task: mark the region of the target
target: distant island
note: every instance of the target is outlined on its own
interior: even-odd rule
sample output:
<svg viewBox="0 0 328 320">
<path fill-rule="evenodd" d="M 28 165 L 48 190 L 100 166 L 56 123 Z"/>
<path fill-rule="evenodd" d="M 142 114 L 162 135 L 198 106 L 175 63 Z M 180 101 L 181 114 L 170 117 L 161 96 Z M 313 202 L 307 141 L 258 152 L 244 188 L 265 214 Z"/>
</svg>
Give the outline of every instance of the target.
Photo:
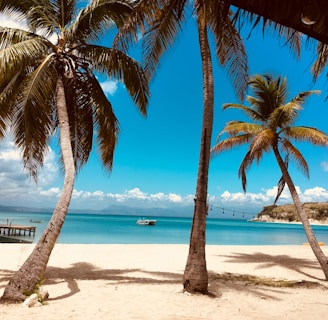
<svg viewBox="0 0 328 320">
<path fill-rule="evenodd" d="M 77 209 L 69 208 L 68 213 L 71 214 L 77 213 L 80 214 L 95 214 L 118 215 L 140 216 L 153 217 L 157 216 L 170 217 L 185 217 L 189 218 L 192 217 L 193 207 L 191 206 L 186 206 L 170 208 L 147 208 L 133 207 L 121 205 L 111 205 L 102 209 Z M 26 213 L 53 213 L 54 208 L 45 207 L 41 208 L 37 207 L 13 206 L 0 205 L 0 212 L 13 212 L 17 213 L 21 212 Z"/>
<path fill-rule="evenodd" d="M 294 204 L 290 204 L 286 205 L 276 206 L 278 205 L 265 206 L 261 212 L 257 216 L 253 221 L 266 222 L 294 223 L 299 223 L 300 221 L 295 208 Z M 309 219 L 310 223 L 315 224 L 328 224 L 328 202 L 317 202 L 315 203 L 304 203 L 303 207 Z"/>
</svg>

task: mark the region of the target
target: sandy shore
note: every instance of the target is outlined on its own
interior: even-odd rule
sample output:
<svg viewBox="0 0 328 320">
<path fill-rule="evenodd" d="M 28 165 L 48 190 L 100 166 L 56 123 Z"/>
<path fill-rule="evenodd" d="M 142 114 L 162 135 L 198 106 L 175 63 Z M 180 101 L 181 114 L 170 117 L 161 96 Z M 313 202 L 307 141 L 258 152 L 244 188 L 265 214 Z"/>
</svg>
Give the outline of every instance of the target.
<svg viewBox="0 0 328 320">
<path fill-rule="evenodd" d="M 207 265 L 210 276 L 210 287 L 213 297 L 182 293 L 182 276 L 186 261 L 188 250 L 188 245 L 69 245 L 57 244 L 49 262 L 44 285 L 50 295 L 46 305 L 36 308 L 27 308 L 20 305 L 0 305 L 1 319 L 11 320 L 21 318 L 37 320 L 98 319 L 125 320 L 130 319 L 173 320 L 250 319 L 254 320 L 279 319 L 325 319 L 328 313 L 328 286 L 310 248 L 306 246 L 207 246 Z M 13 272 L 22 264 L 33 246 L 25 244 L 0 244 L 0 295 Z M 305 280 L 317 284 L 310 288 L 303 286 L 287 288 L 258 285 L 236 279 L 238 274 L 289 280 Z M 234 281 L 216 279 L 213 275 L 228 273 L 234 273 Z M 322 249 L 328 254 L 327 246 Z"/>
</svg>

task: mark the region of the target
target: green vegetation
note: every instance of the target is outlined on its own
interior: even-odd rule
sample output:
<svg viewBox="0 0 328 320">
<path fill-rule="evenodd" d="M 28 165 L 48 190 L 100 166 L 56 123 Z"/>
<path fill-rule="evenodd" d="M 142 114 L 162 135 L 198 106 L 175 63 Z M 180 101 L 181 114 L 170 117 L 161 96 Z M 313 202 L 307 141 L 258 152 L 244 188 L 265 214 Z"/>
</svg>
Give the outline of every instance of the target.
<svg viewBox="0 0 328 320">
<path fill-rule="evenodd" d="M 279 206 L 275 205 L 265 206 L 262 211 L 258 214 L 257 218 L 262 221 L 269 221 L 273 220 L 278 221 L 299 222 L 300 221 L 294 204 L 289 204 L 287 205 L 283 205 Z M 304 203 L 303 208 L 308 218 L 309 219 L 317 221 L 323 223 L 328 223 L 328 202 L 312 203 Z"/>
<path fill-rule="evenodd" d="M 272 151 L 282 174 L 277 187 L 277 193 L 274 203 L 275 205 L 287 184 L 295 209 L 302 224 L 312 250 L 321 266 L 327 281 L 328 279 L 328 269 L 327 258 L 318 243 L 314 234 L 307 214 L 304 209 L 293 181 L 288 170 L 289 164 L 292 160 L 297 164 L 298 169 L 309 178 L 309 170 L 308 165 L 303 155 L 294 143 L 309 142 L 315 145 L 326 147 L 328 143 L 328 137 L 324 132 L 310 126 L 295 126 L 297 117 L 307 97 L 318 92 L 313 90 L 301 92 L 289 101 L 288 96 L 287 78 L 274 78 L 269 74 L 253 76 L 249 84 L 255 95 L 246 97 L 248 105 L 229 103 L 222 106 L 225 110 L 230 108 L 242 111 L 252 122 L 248 122 L 235 120 L 228 122 L 218 136 L 218 143 L 211 149 L 214 155 L 244 144 L 248 144 L 249 148 L 239 167 L 238 175 L 241 179 L 244 192 L 246 192 L 247 180 L 246 174 L 253 163 L 259 164 L 265 153 Z M 285 217 L 286 221 L 293 221 L 294 216 L 288 210 Z M 273 221 L 268 219 L 261 221 Z"/>
</svg>

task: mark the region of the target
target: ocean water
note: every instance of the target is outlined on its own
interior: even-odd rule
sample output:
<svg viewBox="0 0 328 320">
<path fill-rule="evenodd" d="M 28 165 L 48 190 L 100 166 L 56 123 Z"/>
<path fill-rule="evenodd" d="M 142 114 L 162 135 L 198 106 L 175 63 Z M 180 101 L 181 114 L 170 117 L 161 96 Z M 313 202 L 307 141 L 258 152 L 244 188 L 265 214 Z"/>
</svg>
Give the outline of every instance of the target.
<svg viewBox="0 0 328 320">
<path fill-rule="evenodd" d="M 157 221 L 156 226 L 143 226 L 135 224 L 138 217 L 134 216 L 127 216 L 96 214 L 82 214 L 70 213 L 67 216 L 59 238 L 57 243 L 96 244 L 188 244 L 192 220 L 191 218 L 161 217 L 154 217 Z M 302 225 L 296 224 L 267 223 L 253 222 L 241 220 L 207 219 L 206 240 L 207 244 L 223 245 L 300 245 L 307 241 Z M 24 213 L 0 212 L 0 224 L 6 224 L 8 218 L 13 224 L 26 225 L 32 225 L 36 226 L 36 234 L 34 242 L 38 240 L 41 234 L 46 227 L 51 215 L 50 213 Z M 328 226 L 313 226 L 314 231 L 318 241 L 328 244 Z"/>
</svg>

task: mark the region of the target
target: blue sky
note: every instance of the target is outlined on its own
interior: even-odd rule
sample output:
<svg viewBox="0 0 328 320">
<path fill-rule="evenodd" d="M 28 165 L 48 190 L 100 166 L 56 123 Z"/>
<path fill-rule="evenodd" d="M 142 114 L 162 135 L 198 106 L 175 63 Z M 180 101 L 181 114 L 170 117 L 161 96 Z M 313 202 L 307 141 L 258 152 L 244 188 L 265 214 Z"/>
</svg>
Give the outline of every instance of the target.
<svg viewBox="0 0 328 320">
<path fill-rule="evenodd" d="M 114 204 L 136 207 L 156 207 L 165 208 L 189 206 L 193 204 L 197 175 L 202 117 L 202 89 L 201 66 L 197 35 L 193 18 L 189 17 L 187 23 L 174 45 L 164 56 L 154 79 L 151 84 L 151 97 L 147 118 L 141 117 L 122 84 L 103 77 L 99 78 L 120 122 L 121 133 L 115 155 L 113 170 L 109 175 L 102 167 L 95 149 L 88 163 L 77 175 L 71 207 L 77 209 L 91 208 L 102 209 Z M 310 71 L 310 66 L 314 60 L 313 51 L 302 50 L 301 60 L 297 60 L 283 42 L 267 33 L 263 39 L 261 31 L 253 31 L 251 38 L 247 40 L 248 30 L 242 33 L 249 59 L 250 75 L 268 73 L 287 77 L 291 98 L 301 91 L 312 89 L 322 90 L 321 96 L 311 96 L 295 124 L 313 126 L 328 133 L 328 107 L 325 99 L 328 94 L 328 85 L 324 74 L 314 85 Z M 247 194 L 243 193 L 237 171 L 247 148 L 242 147 L 235 150 L 223 153 L 211 161 L 209 179 L 209 203 L 217 207 L 230 208 L 258 212 L 263 206 L 272 204 L 275 197 L 275 187 L 281 175 L 271 153 L 267 154 L 259 165 L 254 164 L 248 174 Z M 13 148 L 11 141 L 8 139 L 0 144 L 0 205 L 22 205 L 36 207 L 54 207 L 60 193 L 63 179 L 57 164 L 56 143 L 51 145 L 44 169 L 40 172 L 38 186 L 23 173 L 18 151 Z M 310 180 L 301 175 L 292 165 L 290 171 L 295 184 L 298 188 L 302 201 L 328 201 L 328 149 L 303 144 L 298 146 L 307 160 L 310 168 Z M 215 83 L 215 114 L 213 136 L 213 142 L 227 121 L 241 119 L 243 114 L 232 110 L 222 111 L 222 104 L 228 102 L 238 102 L 226 71 L 213 59 Z M 279 203 L 291 203 L 287 188 Z M 0 17 L 0 23 L 8 25 L 8 21 Z"/>
</svg>

